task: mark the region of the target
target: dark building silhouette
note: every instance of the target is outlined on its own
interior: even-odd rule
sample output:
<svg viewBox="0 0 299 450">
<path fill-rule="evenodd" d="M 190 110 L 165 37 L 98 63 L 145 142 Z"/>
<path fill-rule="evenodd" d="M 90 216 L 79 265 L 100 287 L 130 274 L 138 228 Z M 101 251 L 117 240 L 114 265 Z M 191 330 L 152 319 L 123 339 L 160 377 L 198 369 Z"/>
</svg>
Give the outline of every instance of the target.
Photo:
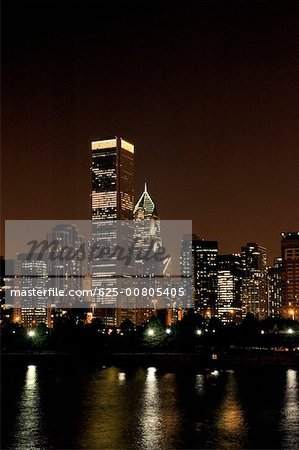
<svg viewBox="0 0 299 450">
<path fill-rule="evenodd" d="M 281 235 L 281 252 L 283 268 L 282 298 L 281 313 L 286 318 L 291 318 L 299 321 L 299 232 L 283 232 Z"/>
<path fill-rule="evenodd" d="M 217 304 L 217 267 L 218 245 L 218 241 L 208 241 L 199 238 L 195 235 L 193 235 L 192 244 L 194 279 L 194 305 L 196 310 L 204 316 L 208 318 L 216 315 L 217 309 L 216 302 Z"/>
</svg>

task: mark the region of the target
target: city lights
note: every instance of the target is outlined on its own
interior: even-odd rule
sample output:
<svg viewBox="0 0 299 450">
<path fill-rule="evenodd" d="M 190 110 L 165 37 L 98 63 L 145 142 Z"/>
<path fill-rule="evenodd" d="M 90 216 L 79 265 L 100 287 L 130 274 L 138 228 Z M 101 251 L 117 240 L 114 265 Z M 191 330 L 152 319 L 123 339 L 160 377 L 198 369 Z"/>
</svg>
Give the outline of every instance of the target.
<svg viewBox="0 0 299 450">
<path fill-rule="evenodd" d="M 0 449 L 205 449 L 299 449 L 299 306 L 298 109 L 299 1 L 205 1 L 169 2 L 150 0 L 146 2 L 80 1 L 3 1 L 3 104 L 3 212 L 0 245 L 1 408 L 4 418 L 0 442 Z"/>
</svg>

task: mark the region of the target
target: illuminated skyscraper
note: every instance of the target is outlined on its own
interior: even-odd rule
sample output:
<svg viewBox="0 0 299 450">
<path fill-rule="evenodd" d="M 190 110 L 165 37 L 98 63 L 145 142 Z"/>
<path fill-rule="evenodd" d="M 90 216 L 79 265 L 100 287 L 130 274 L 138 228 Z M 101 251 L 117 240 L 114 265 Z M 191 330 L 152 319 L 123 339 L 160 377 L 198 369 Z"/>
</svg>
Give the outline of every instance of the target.
<svg viewBox="0 0 299 450">
<path fill-rule="evenodd" d="M 92 197 L 92 244 L 98 243 L 102 246 L 110 247 L 112 242 L 119 244 L 116 228 L 115 221 L 120 220 L 133 219 L 134 196 L 134 146 L 120 137 L 116 137 L 109 139 L 104 139 L 97 141 L 93 141 L 91 145 L 92 153 Z M 102 287 L 104 278 L 111 278 L 111 282 L 105 283 L 105 287 L 115 287 L 116 280 L 112 278 L 117 275 L 117 260 L 109 261 L 92 259 L 92 283 L 93 287 Z M 97 315 L 101 317 L 107 325 L 115 325 L 121 319 L 117 317 L 115 306 L 115 299 L 102 297 L 95 300 L 105 306 L 96 311 Z"/>
<path fill-rule="evenodd" d="M 194 269 L 195 307 L 202 315 L 208 318 L 216 314 L 217 290 L 217 265 L 218 245 L 218 241 L 205 241 L 204 239 L 200 239 L 195 235 L 193 235 L 192 248 Z"/>
<path fill-rule="evenodd" d="M 196 235 L 184 235 L 181 244 L 180 267 L 182 278 L 182 283 L 185 290 L 188 285 L 190 290 L 190 276 L 191 278 L 191 290 L 189 299 L 193 309 L 195 306 L 195 285 L 196 281 L 195 276 L 194 253 L 193 248 L 193 239 L 195 240 L 197 239 Z M 190 258 L 190 254 L 193 256 Z"/>
<path fill-rule="evenodd" d="M 144 219 L 153 220 L 158 219 L 156 208 L 156 206 L 154 202 L 149 194 L 147 186 L 147 182 L 146 184 L 145 182 L 144 191 L 137 202 L 135 206 L 133 211 L 135 220 L 146 220 Z"/>
<path fill-rule="evenodd" d="M 268 268 L 267 276 L 268 282 L 268 315 L 271 317 L 276 317 L 280 315 L 282 302 L 282 280 L 283 270 L 282 257 L 277 257 L 279 258 L 275 258 L 273 266 Z"/>
<path fill-rule="evenodd" d="M 49 287 L 65 290 L 67 293 L 71 289 L 75 290 L 82 288 L 83 274 L 83 261 L 79 258 L 70 259 L 66 258 L 62 261 L 58 258 L 49 258 L 48 265 L 50 279 L 48 283 Z M 55 251 L 58 254 L 67 248 L 72 248 L 74 253 L 80 248 L 83 242 L 83 239 L 75 225 L 67 224 L 59 224 L 54 227 L 52 231 L 48 233 L 47 238 L 49 243 L 57 243 Z M 67 295 L 63 297 L 64 308 L 71 308 L 74 298 Z M 51 305 L 59 304 L 62 298 L 58 297 L 59 298 L 51 298 Z"/>
<path fill-rule="evenodd" d="M 15 288 L 28 293 L 27 295 L 15 299 L 14 310 L 14 321 L 24 324 L 25 327 L 29 328 L 33 328 L 41 323 L 45 323 L 49 326 L 51 326 L 51 311 L 48 305 L 48 300 L 47 296 L 44 292 L 48 285 L 48 273 L 46 261 L 40 260 L 38 258 L 38 254 L 32 254 L 29 261 L 28 259 L 28 254 L 22 254 L 17 254 L 16 269 L 17 276 L 16 281 Z M 35 296 L 29 295 L 30 291 L 34 288 L 41 291 L 41 295 Z"/>
<path fill-rule="evenodd" d="M 160 220 L 157 214 L 155 203 L 150 196 L 147 189 L 147 184 L 145 183 L 144 191 L 134 208 L 134 239 L 136 242 L 136 250 L 137 252 L 141 250 L 146 251 L 150 250 L 151 245 L 152 247 L 152 251 L 157 252 L 162 246 L 161 232 L 160 225 Z M 155 274 L 163 272 L 150 264 L 146 264 L 146 267 L 140 260 L 140 273 L 143 276 L 152 276 Z M 138 267 L 138 260 L 135 265 L 135 271 L 139 272 Z M 156 261 L 155 264 L 159 264 Z"/>
<path fill-rule="evenodd" d="M 259 319 L 265 318 L 268 314 L 267 276 L 267 253 L 265 248 L 256 243 L 249 243 L 241 248 L 241 260 L 243 273 L 242 290 L 242 301 L 243 317 L 245 317 L 248 312 L 252 313 Z"/>
<path fill-rule="evenodd" d="M 121 220 L 133 218 L 134 196 L 134 146 L 118 136 L 112 139 L 106 139 L 92 142 L 92 220 L 114 219 Z"/>
<path fill-rule="evenodd" d="M 221 255 L 217 257 L 218 275 L 218 284 L 217 307 L 217 317 L 225 323 L 232 322 L 240 322 L 242 318 L 242 309 L 241 296 L 242 280 L 241 259 L 239 254 L 232 254 L 228 255 Z"/>
<path fill-rule="evenodd" d="M 281 252 L 283 268 L 282 298 L 282 305 L 281 312 L 284 317 L 299 320 L 299 232 L 285 232 L 281 234 Z"/>
<path fill-rule="evenodd" d="M 1 305 L 6 305 L 6 308 L 13 306 L 13 300 L 9 294 L 11 289 L 14 285 L 15 263 L 15 261 L 11 259 L 4 260 L 1 256 L 0 258 L 0 293 Z"/>
<path fill-rule="evenodd" d="M 146 182 L 145 184 L 144 191 L 136 204 L 133 212 L 134 214 L 134 239 L 136 243 L 136 252 L 141 250 L 147 252 L 151 245 L 154 252 L 162 247 L 161 231 L 160 226 L 160 220 L 157 214 L 156 206 L 148 191 Z M 146 265 L 141 261 L 136 261 L 135 266 L 135 274 L 141 278 L 146 277 L 150 277 L 162 272 L 162 270 L 148 263 Z M 141 307 L 137 307 L 134 312 L 135 314 L 134 320 L 136 324 L 141 324 L 147 321 L 154 311 L 154 304 L 152 308 L 142 308 L 142 304 Z M 145 278 L 144 282 L 144 286 L 146 286 L 147 282 Z M 142 283 L 141 281 L 140 287 L 142 287 Z"/>
</svg>

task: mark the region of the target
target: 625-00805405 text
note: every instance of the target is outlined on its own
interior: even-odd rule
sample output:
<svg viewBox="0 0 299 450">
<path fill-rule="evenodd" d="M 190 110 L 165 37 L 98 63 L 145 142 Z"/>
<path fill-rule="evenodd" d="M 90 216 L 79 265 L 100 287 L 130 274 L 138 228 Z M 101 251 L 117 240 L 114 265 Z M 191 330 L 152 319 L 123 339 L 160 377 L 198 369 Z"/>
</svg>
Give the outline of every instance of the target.
<svg viewBox="0 0 299 450">
<path fill-rule="evenodd" d="M 184 287 L 155 287 L 157 288 L 149 287 L 141 287 L 143 288 L 135 287 L 131 288 L 129 287 L 120 290 L 117 288 L 104 288 L 96 287 L 91 289 L 71 289 L 67 290 L 55 288 L 41 289 L 36 288 L 24 289 L 10 289 L 11 296 L 20 297 L 62 297 L 66 296 L 75 297 L 97 297 L 95 296 L 104 297 L 116 297 L 119 295 L 124 295 L 129 297 L 133 296 L 138 297 L 159 297 L 166 296 L 172 298 L 185 296 L 186 294 Z"/>
</svg>

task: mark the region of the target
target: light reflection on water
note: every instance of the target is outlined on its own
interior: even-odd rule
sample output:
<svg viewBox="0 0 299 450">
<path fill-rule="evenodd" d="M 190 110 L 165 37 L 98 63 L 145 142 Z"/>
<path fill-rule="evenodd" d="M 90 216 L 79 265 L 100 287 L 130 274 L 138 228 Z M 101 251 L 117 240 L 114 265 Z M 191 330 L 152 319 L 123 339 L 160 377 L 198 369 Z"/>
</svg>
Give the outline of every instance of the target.
<svg viewBox="0 0 299 450">
<path fill-rule="evenodd" d="M 93 449 L 96 448 L 109 448 L 119 448 L 119 443 L 123 442 L 124 438 L 124 426 L 130 414 L 129 405 L 126 401 L 125 388 L 125 373 L 118 371 L 114 366 L 97 372 L 91 377 L 83 388 L 82 393 L 82 409 L 80 412 L 80 421 L 78 433 L 78 444 L 79 448 Z"/>
<path fill-rule="evenodd" d="M 186 368 L 177 372 L 158 369 L 154 367 L 122 369 L 111 367 L 98 369 L 94 367 L 82 368 L 49 367 L 29 365 L 24 372 L 20 371 L 17 380 L 9 375 L 4 390 L 14 389 L 15 397 L 8 396 L 4 406 L 10 413 L 10 419 L 4 426 L 7 442 L 1 448 L 26 449 L 42 448 L 103 449 L 155 449 L 200 448 L 234 449 L 245 448 L 299 448 L 298 372 L 294 370 L 249 373 L 228 371 L 219 371 L 200 373 Z"/>
<path fill-rule="evenodd" d="M 218 439 L 217 448 L 227 449 L 228 448 L 243 448 L 246 440 L 246 425 L 243 411 L 238 398 L 238 387 L 234 373 L 228 373 L 224 396 L 219 408 L 217 423 L 218 433 L 217 435 Z"/>
<path fill-rule="evenodd" d="M 37 367 L 34 365 L 29 365 L 26 372 L 24 385 L 21 392 L 21 396 L 18 408 L 18 415 L 15 424 L 14 442 L 13 447 L 25 449 L 40 448 L 41 443 L 45 444 L 45 440 L 42 434 L 42 414 L 40 402 L 39 389 L 37 374 Z"/>
<path fill-rule="evenodd" d="M 286 387 L 285 392 L 284 405 L 282 413 L 282 420 L 281 424 L 283 437 L 283 448 L 298 448 L 299 438 L 299 400 L 298 377 L 298 372 L 292 369 L 288 369 L 286 373 Z M 289 430 L 297 430 L 294 432 L 288 433 Z"/>
<path fill-rule="evenodd" d="M 196 379 L 195 386 L 196 390 L 199 395 L 203 394 L 204 390 L 204 375 L 202 374 L 197 374 Z"/>
<path fill-rule="evenodd" d="M 126 379 L 126 374 L 124 372 L 120 372 L 118 375 L 118 379 L 120 384 L 124 384 Z"/>
<path fill-rule="evenodd" d="M 156 368 L 150 366 L 147 370 L 146 377 L 142 399 L 141 416 L 140 422 L 141 444 L 142 448 L 146 448 L 153 449 L 158 448 L 161 441 L 161 434 L 163 433 L 161 425 L 161 402 L 160 402 L 158 382 L 156 378 Z"/>
</svg>

